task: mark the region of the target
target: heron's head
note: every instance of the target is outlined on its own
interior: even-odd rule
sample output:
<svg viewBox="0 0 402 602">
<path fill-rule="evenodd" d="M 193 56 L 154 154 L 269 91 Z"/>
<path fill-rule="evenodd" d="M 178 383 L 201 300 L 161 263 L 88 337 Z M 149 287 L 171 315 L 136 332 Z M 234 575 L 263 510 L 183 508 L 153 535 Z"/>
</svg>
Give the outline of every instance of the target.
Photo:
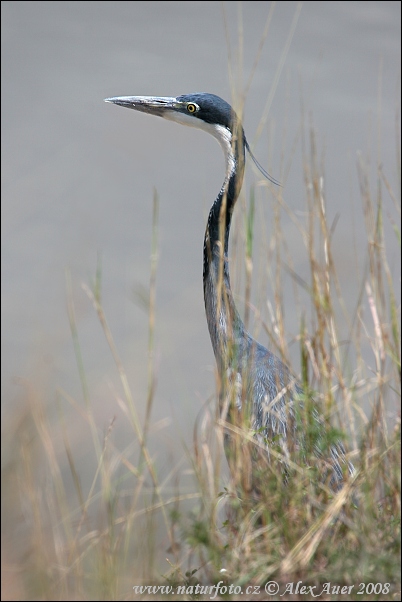
<svg viewBox="0 0 402 602">
<path fill-rule="evenodd" d="M 105 101 L 129 108 L 175 121 L 181 124 L 204 129 L 204 124 L 226 128 L 232 130 L 234 126 L 238 121 L 235 113 L 231 106 L 224 100 L 217 95 L 206 93 L 194 93 L 175 97 L 150 97 L 144 96 L 120 97 L 116 97 L 105 99 Z"/>
<path fill-rule="evenodd" d="M 216 95 L 208 93 L 194 93 L 173 97 L 144 97 L 140 96 L 126 97 L 116 97 L 105 99 L 105 101 L 177 122 L 181 124 L 204 130 L 213 135 L 220 143 L 226 155 L 231 147 L 233 140 L 233 134 L 246 145 L 243 129 L 232 107 L 224 100 Z"/>
</svg>

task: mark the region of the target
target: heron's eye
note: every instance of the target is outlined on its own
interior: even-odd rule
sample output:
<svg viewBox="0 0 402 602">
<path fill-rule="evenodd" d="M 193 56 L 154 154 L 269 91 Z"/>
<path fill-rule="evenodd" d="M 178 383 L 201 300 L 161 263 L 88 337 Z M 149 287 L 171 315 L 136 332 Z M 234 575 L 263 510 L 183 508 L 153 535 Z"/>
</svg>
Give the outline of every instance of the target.
<svg viewBox="0 0 402 602">
<path fill-rule="evenodd" d="M 187 106 L 187 110 L 190 114 L 194 114 L 198 109 L 198 106 L 194 103 L 188 103 Z"/>
</svg>

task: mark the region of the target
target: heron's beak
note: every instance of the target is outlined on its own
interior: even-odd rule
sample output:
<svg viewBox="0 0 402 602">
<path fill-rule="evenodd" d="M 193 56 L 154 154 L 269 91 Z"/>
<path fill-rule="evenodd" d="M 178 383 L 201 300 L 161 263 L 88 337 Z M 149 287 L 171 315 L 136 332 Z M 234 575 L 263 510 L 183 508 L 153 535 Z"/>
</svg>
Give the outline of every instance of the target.
<svg viewBox="0 0 402 602">
<path fill-rule="evenodd" d="M 148 113 L 157 116 L 166 117 L 166 111 L 174 111 L 180 108 L 180 103 L 173 97 L 159 97 L 137 96 L 125 96 L 121 97 L 114 97 L 105 99 L 105 102 L 116 104 L 125 107 L 134 109 L 138 111 Z"/>
</svg>

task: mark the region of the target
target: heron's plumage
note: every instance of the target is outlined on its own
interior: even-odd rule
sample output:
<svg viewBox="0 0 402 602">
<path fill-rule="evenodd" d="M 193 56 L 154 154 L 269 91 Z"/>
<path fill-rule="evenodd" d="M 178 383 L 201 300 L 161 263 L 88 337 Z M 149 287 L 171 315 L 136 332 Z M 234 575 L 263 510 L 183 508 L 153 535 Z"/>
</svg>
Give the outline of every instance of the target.
<svg viewBox="0 0 402 602">
<path fill-rule="evenodd" d="M 220 97 L 206 93 L 195 93 L 172 97 L 123 97 L 111 98 L 106 101 L 205 130 L 216 138 L 222 147 L 226 160 L 226 171 L 222 186 L 210 210 L 205 231 L 203 254 L 203 272 L 204 298 L 208 327 L 221 381 L 220 406 L 225 418 L 234 423 L 244 419 L 254 435 L 259 452 L 255 457 L 270 459 L 270 447 L 274 441 L 278 442 L 283 455 L 284 467 L 291 448 L 296 445 L 302 448 L 305 436 L 301 428 L 297 413 L 303 410 L 303 390 L 286 365 L 270 351 L 254 340 L 246 330 L 235 305 L 230 284 L 228 253 L 231 218 L 243 180 L 246 150 L 251 153 L 241 123 L 232 107 Z M 327 461 L 331 487 L 336 490 L 341 486 L 343 479 L 343 464 L 351 474 L 354 467 L 347 461 L 343 445 L 340 441 L 329 447 Z M 317 409 L 312 409 L 318 433 L 325 431 L 325 425 Z M 317 458 L 322 458 L 322 449 L 318 442 L 314 447 Z M 263 169 L 251 154 L 257 165 L 268 179 L 275 182 Z M 258 491 L 258 482 L 253 482 L 251 488 Z M 227 451 L 230 447 L 230 438 L 227 438 Z"/>
</svg>

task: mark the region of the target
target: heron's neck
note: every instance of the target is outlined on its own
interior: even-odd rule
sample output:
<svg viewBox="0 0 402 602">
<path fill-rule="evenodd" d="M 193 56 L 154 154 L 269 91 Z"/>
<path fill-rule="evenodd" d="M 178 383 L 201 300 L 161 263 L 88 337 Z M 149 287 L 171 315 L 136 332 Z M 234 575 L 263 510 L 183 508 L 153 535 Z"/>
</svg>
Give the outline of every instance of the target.
<svg viewBox="0 0 402 602">
<path fill-rule="evenodd" d="M 225 152 L 227 165 L 227 174 L 221 190 L 210 211 L 206 228 L 204 243 L 204 259 L 203 270 L 204 298 L 207 320 L 212 344 L 219 369 L 226 369 L 228 365 L 228 349 L 239 340 L 244 332 L 244 326 L 236 309 L 230 285 L 228 258 L 229 237 L 232 213 L 242 185 L 244 170 L 244 139 L 239 140 L 233 143 L 230 133 L 227 129 L 222 138 L 216 136 Z"/>
</svg>

